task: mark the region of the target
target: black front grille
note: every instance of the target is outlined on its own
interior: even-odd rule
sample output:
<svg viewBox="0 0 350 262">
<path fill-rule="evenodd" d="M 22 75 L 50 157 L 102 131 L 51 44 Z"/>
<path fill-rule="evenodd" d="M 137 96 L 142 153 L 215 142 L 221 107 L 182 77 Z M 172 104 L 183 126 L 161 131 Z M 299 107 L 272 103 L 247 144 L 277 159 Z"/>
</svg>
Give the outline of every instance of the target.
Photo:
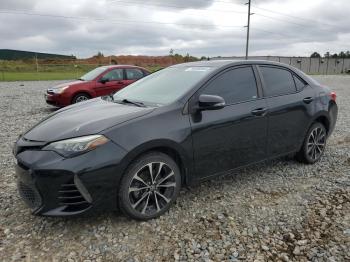
<svg viewBox="0 0 350 262">
<path fill-rule="evenodd" d="M 69 212 L 80 211 L 90 207 L 90 205 L 83 196 L 75 185 L 73 180 L 72 180 L 67 183 L 63 184 L 62 184 L 58 194 L 59 204 L 62 206 L 66 206 L 65 210 L 63 211 Z"/>
<path fill-rule="evenodd" d="M 34 186 L 25 184 L 23 182 L 19 182 L 18 187 L 19 193 L 22 198 L 24 201 L 30 208 L 35 209 L 39 208 L 41 206 L 42 202 L 41 196 Z"/>
</svg>

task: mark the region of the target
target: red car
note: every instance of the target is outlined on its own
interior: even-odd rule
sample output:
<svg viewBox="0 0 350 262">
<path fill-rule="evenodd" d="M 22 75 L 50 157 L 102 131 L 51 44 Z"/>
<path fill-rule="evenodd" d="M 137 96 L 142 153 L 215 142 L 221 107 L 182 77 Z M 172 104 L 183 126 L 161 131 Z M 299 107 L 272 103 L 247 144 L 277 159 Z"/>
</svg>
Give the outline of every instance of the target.
<svg viewBox="0 0 350 262">
<path fill-rule="evenodd" d="M 134 66 L 118 65 L 113 65 L 111 66 L 103 66 L 96 68 L 84 75 L 76 81 L 66 83 L 47 89 L 45 96 L 46 102 L 51 105 L 62 107 L 75 103 L 76 103 L 100 96 L 108 95 L 117 91 L 145 76 L 151 73 L 143 68 Z"/>
</svg>

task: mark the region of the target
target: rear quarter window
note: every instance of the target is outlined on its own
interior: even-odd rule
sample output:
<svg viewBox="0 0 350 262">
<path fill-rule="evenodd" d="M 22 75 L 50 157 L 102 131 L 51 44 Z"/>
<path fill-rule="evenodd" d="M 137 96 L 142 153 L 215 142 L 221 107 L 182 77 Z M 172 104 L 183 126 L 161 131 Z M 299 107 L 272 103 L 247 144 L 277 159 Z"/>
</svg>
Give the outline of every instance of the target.
<svg viewBox="0 0 350 262">
<path fill-rule="evenodd" d="M 295 75 L 293 75 L 297 91 L 300 91 L 307 85 L 306 82 Z"/>
</svg>

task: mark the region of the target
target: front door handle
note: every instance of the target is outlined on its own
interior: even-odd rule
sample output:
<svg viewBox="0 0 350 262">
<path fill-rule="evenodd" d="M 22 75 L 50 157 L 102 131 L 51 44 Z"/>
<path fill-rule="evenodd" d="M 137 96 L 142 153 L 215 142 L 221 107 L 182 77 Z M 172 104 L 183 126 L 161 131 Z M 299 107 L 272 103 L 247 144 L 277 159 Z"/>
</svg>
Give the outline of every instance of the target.
<svg viewBox="0 0 350 262">
<path fill-rule="evenodd" d="M 251 114 L 252 114 L 256 116 L 262 116 L 266 114 L 267 110 L 267 108 L 258 108 L 253 110 L 252 109 Z"/>
<path fill-rule="evenodd" d="M 313 98 L 311 97 L 307 97 L 303 99 L 303 102 L 307 104 L 311 103 L 313 100 Z"/>
</svg>

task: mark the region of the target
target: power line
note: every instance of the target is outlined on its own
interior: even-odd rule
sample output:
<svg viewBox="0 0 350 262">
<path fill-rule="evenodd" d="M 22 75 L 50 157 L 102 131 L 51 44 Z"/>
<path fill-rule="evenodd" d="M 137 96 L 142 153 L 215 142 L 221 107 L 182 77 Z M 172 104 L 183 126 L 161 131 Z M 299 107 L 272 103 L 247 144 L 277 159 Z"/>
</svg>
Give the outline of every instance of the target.
<svg viewBox="0 0 350 262">
<path fill-rule="evenodd" d="M 268 33 L 272 34 L 286 37 L 290 38 L 294 37 L 293 36 L 278 32 L 274 32 L 259 28 L 254 27 L 254 30 L 258 30 L 259 31 Z"/>
<path fill-rule="evenodd" d="M 265 15 L 260 13 L 254 13 L 254 14 L 263 18 L 272 19 L 270 20 L 280 21 L 286 23 L 295 25 L 300 27 L 307 28 L 313 28 L 312 26 L 304 24 L 298 23 L 293 22 L 288 20 L 283 19 Z M 322 31 L 333 32 L 333 30 L 329 28 L 325 28 L 324 27 L 320 28 L 317 28 Z"/>
<path fill-rule="evenodd" d="M 162 24 L 169 25 L 185 25 L 211 27 L 220 27 L 239 28 L 243 28 L 247 26 L 221 25 L 197 24 L 171 23 L 167 22 L 147 21 L 123 20 L 116 20 L 114 19 L 112 20 L 104 18 L 79 17 L 75 16 L 69 16 L 57 15 L 49 14 L 37 13 L 33 13 L 28 10 L 14 10 L 0 9 L 0 13 L 9 14 L 17 14 L 22 15 L 37 16 L 42 17 L 57 18 L 68 19 L 89 20 L 93 20 L 99 22 L 113 22 L 118 24 L 129 23 L 154 23 L 164 25 Z M 272 33 L 274 32 L 260 29 L 258 30 Z M 275 33 L 280 35 L 282 34 L 280 33 Z M 285 33 L 284 36 L 286 36 Z M 258 28 L 253 28 L 256 29 Z"/>
<path fill-rule="evenodd" d="M 132 1 L 114 0 L 110 0 L 111 3 L 115 4 L 122 3 L 132 5 L 153 6 L 161 7 L 165 8 L 182 9 L 186 8 L 193 9 L 188 7 L 189 6 L 169 5 L 162 4 L 156 3 L 144 3 L 137 1 Z M 258 16 L 269 19 L 291 24 L 302 27 L 312 27 L 309 25 L 303 24 L 279 18 L 274 17 L 259 13 L 254 13 Z M 235 13 L 245 14 L 247 12 L 244 12 L 232 10 L 210 9 L 211 10 L 203 9 L 197 9 L 192 11 L 216 12 L 220 12 Z M 265 10 L 271 12 L 275 12 L 263 8 L 252 6 L 254 8 Z M 224 2 L 225 3 L 233 5 L 238 5 L 238 4 L 230 2 Z M 332 29 L 320 28 L 320 29 L 325 31 L 329 31 Z M 303 19 L 301 18 L 285 15 L 288 17 L 292 17 L 295 19 Z M 217 2 L 222 2 L 224 1 L 214 1 Z M 279 15 L 283 15 L 280 12 Z M 208 0 L 206 1 L 210 1 L 212 0 Z M 304 20 L 308 20 L 310 19 L 306 19 Z M 201 0 L 204 1 L 206 0 Z"/>
<path fill-rule="evenodd" d="M 127 4 L 128 5 L 132 5 L 151 6 L 162 7 L 166 8 L 181 9 L 195 9 L 188 6 L 178 5 L 161 4 L 157 3 L 147 3 L 136 1 L 131 1 L 113 0 L 108 1 L 113 4 L 123 3 L 123 5 Z M 195 11 L 215 12 L 221 12 L 236 13 L 245 14 L 245 12 L 241 11 L 230 10 L 216 9 L 197 9 L 196 7 Z"/>
<path fill-rule="evenodd" d="M 194 9 L 187 6 L 171 5 L 167 5 L 156 2 L 157 3 L 147 3 L 136 1 L 131 1 L 115 0 L 111 0 L 109 1 L 115 4 L 119 3 L 130 4 L 134 4 L 146 6 L 155 6 L 169 8 L 182 9 L 186 8 L 190 9 Z M 278 15 L 300 20 L 311 21 L 321 24 L 333 27 L 337 25 L 333 25 L 321 22 L 317 20 L 302 17 L 289 15 L 287 14 L 268 9 L 252 5 L 253 8 L 259 9 L 268 12 L 278 14 Z M 267 18 L 285 22 L 304 27 L 308 25 L 298 23 L 269 16 L 258 13 L 257 15 Z M 231 10 L 215 9 L 205 10 L 207 9 L 196 9 L 196 11 L 206 11 L 210 12 L 211 11 L 218 12 L 239 13 L 244 14 L 247 12 Z M 206 1 L 214 3 L 216 2 L 223 3 L 231 5 L 239 6 L 239 4 L 233 3 L 232 2 L 216 0 L 217 1 L 212 2 L 212 0 L 197 0 L 200 1 Z"/>
<path fill-rule="evenodd" d="M 306 25 L 304 24 L 295 23 L 287 20 L 282 19 L 269 16 L 258 13 L 255 13 L 256 15 L 261 17 L 270 19 L 279 21 L 295 25 L 303 27 L 306 27 Z"/>
<path fill-rule="evenodd" d="M 297 16 L 290 15 L 276 11 L 260 7 L 258 7 L 254 5 L 253 8 L 259 9 L 268 12 L 278 14 L 278 15 L 293 18 L 291 19 L 304 20 L 310 22 L 310 21 L 313 22 L 324 25 L 334 27 L 337 25 L 334 25 L 318 21 L 318 20 L 311 19 Z"/>
<path fill-rule="evenodd" d="M 167 5 L 156 3 L 150 3 L 134 2 L 119 0 L 109 0 L 113 3 L 116 4 L 120 3 L 124 3 L 133 5 L 134 4 L 146 6 L 156 6 L 160 7 L 169 8 L 181 9 L 188 8 L 188 6 L 171 5 Z M 257 15 L 265 18 L 295 25 L 301 27 L 311 27 L 310 25 L 306 25 L 304 24 L 298 23 L 283 19 L 270 16 L 259 13 L 254 13 Z M 267 12 L 277 13 L 277 14 L 292 18 L 293 19 L 300 19 L 308 21 L 314 21 L 318 22 L 318 21 L 305 18 L 298 17 L 292 16 L 267 9 L 253 6 L 253 8 L 255 8 L 263 10 Z M 233 10 L 229 10 L 213 9 L 209 10 L 203 9 L 196 9 L 196 11 L 203 11 L 208 12 L 212 11 L 217 12 L 239 13 L 243 14 L 246 12 L 237 11 Z M 232 5 L 238 5 L 238 4 L 230 2 L 222 1 L 218 1 L 218 0 L 214 2 L 220 2 Z M 324 28 L 320 28 L 321 30 L 326 31 L 330 31 L 331 29 Z M 212 1 L 210 0 L 201 0 L 204 1 Z"/>
<path fill-rule="evenodd" d="M 55 18 L 70 19 L 87 20 L 91 20 L 99 22 L 101 22 L 105 21 L 114 23 L 119 24 L 127 23 L 148 24 L 168 25 L 187 26 L 196 26 L 206 28 L 214 28 L 218 27 L 229 28 L 240 28 L 243 26 L 227 25 L 204 24 L 188 23 L 176 23 L 166 22 L 152 21 L 132 20 L 99 18 L 86 17 L 70 16 L 58 15 L 39 13 L 35 13 L 28 10 L 0 9 L 0 13 L 9 14 L 16 14 L 34 16 L 46 17 Z"/>
</svg>

